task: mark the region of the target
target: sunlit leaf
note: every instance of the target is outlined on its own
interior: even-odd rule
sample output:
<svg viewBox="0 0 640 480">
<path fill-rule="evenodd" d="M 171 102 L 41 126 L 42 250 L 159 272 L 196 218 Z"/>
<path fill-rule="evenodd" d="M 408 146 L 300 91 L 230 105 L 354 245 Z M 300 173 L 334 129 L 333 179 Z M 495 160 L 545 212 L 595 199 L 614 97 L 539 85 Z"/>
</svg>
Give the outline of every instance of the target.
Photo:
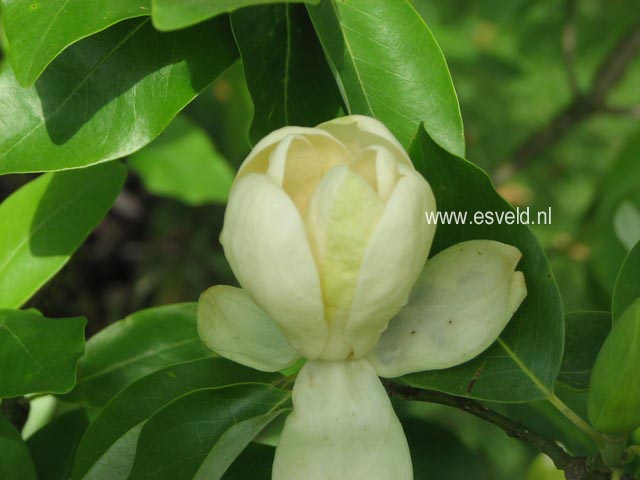
<svg viewBox="0 0 640 480">
<path fill-rule="evenodd" d="M 84 328 L 87 320 L 83 317 L 50 319 L 35 313 L 13 310 L 0 310 L 0 370 L 2 377 L 0 384 L 0 398 L 8 398 L 33 393 L 48 392 L 61 393 L 71 390 L 75 382 L 77 361 L 84 351 Z"/>
<path fill-rule="evenodd" d="M 103 218 L 115 200 L 124 182 L 126 170 L 122 164 L 115 163 L 82 170 L 43 175 L 25 185 L 0 204 L 0 223 L 1 227 L 0 244 L 0 307 L 17 308 L 25 302 L 68 261 L 71 255 Z"/>
</svg>

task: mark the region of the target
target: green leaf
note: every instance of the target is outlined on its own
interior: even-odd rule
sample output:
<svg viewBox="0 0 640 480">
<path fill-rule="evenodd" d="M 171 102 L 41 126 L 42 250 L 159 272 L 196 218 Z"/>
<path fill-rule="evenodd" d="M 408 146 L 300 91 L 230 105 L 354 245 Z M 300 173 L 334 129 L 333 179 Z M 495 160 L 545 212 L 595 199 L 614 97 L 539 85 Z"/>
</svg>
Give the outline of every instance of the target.
<svg viewBox="0 0 640 480">
<path fill-rule="evenodd" d="M 177 399 L 155 414 L 144 426 L 140 435 L 133 469 L 129 478 L 133 480 L 151 478 L 158 480 L 219 479 L 232 462 L 260 430 L 255 425 L 264 427 L 290 398 L 290 393 L 262 384 L 247 384 L 195 391 Z M 248 428 L 240 426 L 257 418 L 261 419 Z"/>
<path fill-rule="evenodd" d="M 180 29 L 195 24 L 224 13 L 228 13 L 243 7 L 273 3 L 279 0 L 218 0 L 214 1 L 206 0 L 152 0 L 152 13 L 154 26 L 160 30 L 173 30 Z M 299 3 L 303 2 L 312 4 L 316 4 L 320 0 L 280 0 L 292 3 Z"/>
<path fill-rule="evenodd" d="M 78 378 L 74 389 L 62 398 L 65 402 L 83 402 L 100 408 L 115 394 L 131 383 L 157 370 L 176 363 L 212 356 L 212 352 L 203 345 L 197 332 L 196 305 L 192 303 L 151 308 L 137 312 L 107 327 L 94 336 L 87 342 L 85 355 L 81 358 L 78 367 Z"/>
<path fill-rule="evenodd" d="M 486 466 L 481 463 L 480 458 L 449 431 L 435 424 L 414 418 L 403 421 L 403 426 L 410 448 L 415 480 L 445 479 L 450 480 L 489 480 L 489 475 Z"/>
<path fill-rule="evenodd" d="M 23 86 L 30 86 L 37 79 L 48 64 L 69 45 L 83 38 L 100 31 L 124 19 L 151 14 L 148 0 L 2 0 L 4 26 L 8 40 L 10 60 L 17 79 Z"/>
<path fill-rule="evenodd" d="M 564 339 L 563 311 L 560 296 L 546 257 L 535 237 L 525 225 L 471 223 L 475 211 L 513 212 L 513 208 L 495 192 L 488 176 L 482 170 L 470 163 L 445 151 L 421 127 L 410 149 L 410 155 L 416 167 L 429 182 L 434 192 L 439 210 L 445 212 L 467 212 L 467 224 L 440 223 L 437 228 L 431 255 L 462 241 L 474 239 L 491 239 L 515 246 L 524 254 L 517 268 L 524 273 L 528 295 L 496 342 L 486 351 L 474 359 L 462 365 L 444 370 L 416 373 L 403 378 L 412 385 L 446 392 L 456 395 L 505 402 L 522 402 L 545 398 L 550 395 L 561 365 Z"/>
<path fill-rule="evenodd" d="M 545 400 L 525 403 L 514 403 L 488 404 L 488 406 L 523 424 L 534 431 L 560 442 L 567 451 L 574 455 L 589 456 L 596 455 L 598 451 L 593 441 L 550 402 Z M 586 409 L 588 392 L 574 390 L 557 383 L 555 392 L 558 397 L 582 418 L 586 419 Z"/>
<path fill-rule="evenodd" d="M 43 175 L 25 185 L 6 199 L 0 206 L 0 225 L 7 225 L 0 236 L 0 308 L 18 308 L 25 302 L 68 261 L 71 255 L 104 217 L 120 191 L 125 179 L 126 169 L 119 162 L 77 171 Z"/>
<path fill-rule="evenodd" d="M 304 7 L 286 4 L 276 4 L 239 10 L 231 15 L 233 31 L 242 57 L 247 83 L 253 99 L 255 110 L 250 134 L 254 144 L 272 131 L 287 125 L 313 126 L 336 117 L 342 106 L 340 94 Z M 267 43 L 263 38 L 270 38 Z"/>
<path fill-rule="evenodd" d="M 226 203 L 235 172 L 215 148 L 207 133 L 185 116 L 179 115 L 155 141 L 130 157 L 128 164 L 140 177 L 146 189 L 152 193 L 180 200 L 190 205 L 200 205 L 208 203 L 222 204 Z"/>
<path fill-rule="evenodd" d="M 202 462 L 193 478 L 195 480 L 220 480 L 238 457 L 256 436 L 281 415 L 291 410 L 282 408 L 273 411 L 266 414 L 254 417 L 237 423 L 231 427 L 221 436 Z"/>
<path fill-rule="evenodd" d="M 181 396 L 197 390 L 248 382 L 272 382 L 281 377 L 276 374 L 269 374 L 250 369 L 221 358 L 207 358 L 170 366 L 144 377 L 128 386 L 109 401 L 91 425 L 83 438 L 77 453 L 72 476 L 73 480 L 87 479 L 98 480 L 126 480 L 132 468 L 137 441 L 144 422 L 170 402 Z"/>
<path fill-rule="evenodd" d="M 0 109 L 3 113 L 3 127 L 0 131 L 0 173 L 46 171 L 81 167 L 121 157 L 138 150 L 161 133 L 179 111 L 237 58 L 237 50 L 226 18 L 221 17 L 209 23 L 171 34 L 154 31 L 149 20 L 127 20 L 73 45 L 54 60 L 33 87 L 22 90 L 10 69 L 5 67 L 0 75 Z"/>
<path fill-rule="evenodd" d="M 640 240 L 629 253 L 624 262 L 616 280 L 612 301 L 612 313 L 614 322 L 618 320 L 626 309 L 640 296 Z"/>
<path fill-rule="evenodd" d="M 238 457 L 226 472 L 222 480 L 271 480 L 272 467 L 275 451 L 273 447 L 266 445 L 255 443 L 251 443 Z"/>
<path fill-rule="evenodd" d="M 593 369 L 589 398 L 588 413 L 592 424 L 597 430 L 606 434 L 620 435 L 630 433 L 640 426 L 640 298 L 638 298 L 623 314 L 614 325 L 598 356 Z"/>
<path fill-rule="evenodd" d="M 597 356 L 611 328 L 611 314 L 607 312 L 597 312 L 585 311 L 565 314 L 565 344 L 563 360 L 558 378 L 558 381 L 572 388 L 579 390 L 588 390 L 592 370 Z"/>
<path fill-rule="evenodd" d="M 4 479 L 37 480 L 35 468 L 28 449 L 20 436 L 19 432 L 0 414 L 0 478 Z"/>
<path fill-rule="evenodd" d="M 55 419 L 37 432 L 26 442 L 35 464 L 39 480 L 69 480 L 76 450 L 85 431 L 89 425 L 89 421 L 86 412 L 80 408 L 63 414 Z"/>
<path fill-rule="evenodd" d="M 407 147 L 420 123 L 424 122 L 429 133 L 444 148 L 462 157 L 465 152 L 463 129 L 459 106 L 447 65 L 438 44 L 422 19 L 407 0 L 325 0 L 317 6 L 308 8 L 314 26 L 342 91 L 345 103 L 350 113 L 368 115 L 379 119 L 394 133 L 402 144 Z"/>
<path fill-rule="evenodd" d="M 0 384 L 0 398 L 10 398 L 32 393 L 50 392 L 55 393 L 64 393 L 72 388 L 76 379 L 76 367 L 78 360 L 84 351 L 84 328 L 87 322 L 84 317 L 50 319 L 35 313 L 13 310 L 0 310 L 0 370 L 2 377 Z"/>
</svg>

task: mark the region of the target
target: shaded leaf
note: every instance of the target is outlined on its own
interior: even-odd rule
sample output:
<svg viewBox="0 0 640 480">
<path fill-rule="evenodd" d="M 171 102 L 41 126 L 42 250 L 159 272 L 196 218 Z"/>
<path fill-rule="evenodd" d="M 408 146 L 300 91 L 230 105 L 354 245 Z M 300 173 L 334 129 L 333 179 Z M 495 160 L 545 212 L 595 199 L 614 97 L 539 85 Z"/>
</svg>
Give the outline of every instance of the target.
<svg viewBox="0 0 640 480">
<path fill-rule="evenodd" d="M 84 317 L 50 319 L 38 314 L 14 310 L 0 310 L 0 370 L 2 377 L 0 384 L 0 398 L 15 397 L 31 393 L 39 393 L 46 392 L 61 393 L 69 391 L 74 385 L 76 378 L 76 365 L 84 350 L 84 328 L 87 322 Z"/>
<path fill-rule="evenodd" d="M 146 422 L 140 435 L 133 469 L 129 478 L 133 480 L 150 478 L 161 480 L 219 479 L 230 464 L 259 431 L 256 427 L 238 429 L 241 424 L 259 417 L 265 417 L 256 424 L 264 426 L 274 417 L 274 413 L 290 399 L 290 393 L 262 384 L 247 384 L 195 391 L 181 397 L 170 403 Z"/>
<path fill-rule="evenodd" d="M 269 374 L 250 369 L 221 358 L 207 358 L 170 366 L 144 377 L 130 385 L 118 394 L 105 406 L 89 428 L 82 440 L 77 453 L 72 476 L 73 480 L 85 479 L 126 480 L 131 470 L 139 434 L 145 421 L 173 400 L 196 390 L 247 382 L 271 382 L 280 377 L 276 374 Z"/>
<path fill-rule="evenodd" d="M 197 331 L 196 314 L 196 304 L 189 303 L 164 306 L 139 311 L 107 327 L 94 336 L 87 342 L 85 355 L 81 358 L 78 367 L 78 378 L 74 389 L 62 398 L 65 402 L 84 402 L 92 406 L 101 407 L 116 393 L 138 379 L 169 365 L 213 355 L 211 351 L 203 346 Z"/>
<path fill-rule="evenodd" d="M 445 479 L 450 480 L 489 480 L 489 475 L 487 470 L 475 453 L 466 446 L 452 433 L 437 425 L 419 419 L 407 419 L 402 423 L 410 448 L 415 480 Z"/>
<path fill-rule="evenodd" d="M 0 478 L 4 479 L 37 480 L 36 471 L 28 449 L 20 436 L 19 432 L 0 414 Z"/>
<path fill-rule="evenodd" d="M 246 480 L 250 478 L 252 480 L 271 480 L 272 465 L 276 448 L 267 445 L 252 443 L 242 452 L 227 471 L 223 477 L 224 480 Z"/>
<path fill-rule="evenodd" d="M 524 403 L 515 403 L 489 404 L 490 407 L 523 424 L 534 431 L 561 442 L 565 449 L 574 455 L 583 455 L 588 456 L 598 454 L 597 448 L 592 440 L 553 405 L 546 400 Z M 555 394 L 576 413 L 586 421 L 586 413 L 588 392 L 573 390 L 558 383 L 555 388 Z"/>
<path fill-rule="evenodd" d="M 237 423 L 228 429 L 220 438 L 216 444 L 210 451 L 198 469 L 193 480 L 218 480 L 222 478 L 241 453 L 245 450 L 251 441 L 276 419 L 290 412 L 290 409 L 280 408 L 269 413 L 244 420 Z"/>
<path fill-rule="evenodd" d="M 618 320 L 626 309 L 640 296 L 640 240 L 629 253 L 624 262 L 616 280 L 612 301 L 612 313 L 614 322 Z"/>
<path fill-rule="evenodd" d="M 243 7 L 273 3 L 275 0 L 217 0 L 213 2 L 209 0 L 152 0 L 152 13 L 154 26 L 160 30 L 173 30 L 183 28 L 205 20 L 221 14 L 231 12 Z M 299 3 L 303 2 L 313 4 L 318 3 L 319 0 L 287 0 L 291 3 Z"/>
<path fill-rule="evenodd" d="M 569 313 L 565 315 L 565 346 L 563 359 L 558 380 L 566 385 L 575 389 L 588 390 L 592 370 L 597 356 L 611 328 L 611 314 L 607 312 L 585 312 Z"/>
<path fill-rule="evenodd" d="M 158 135 L 179 111 L 236 59 L 237 53 L 227 19 L 222 17 L 209 23 L 171 34 L 154 31 L 149 20 L 127 20 L 71 46 L 50 65 L 33 87 L 22 90 L 10 69 L 5 66 L 0 75 L 0 110 L 3 114 L 0 136 L 0 173 L 46 171 L 80 167 L 121 157 L 138 150 Z"/>
<path fill-rule="evenodd" d="M 131 156 L 128 162 L 129 167 L 139 175 L 146 189 L 151 193 L 176 199 L 191 205 L 200 205 L 210 203 L 222 204 L 226 203 L 235 172 L 216 149 L 206 132 L 191 121 L 183 114 L 174 119 L 167 129 L 154 141 L 149 145 Z"/>
<path fill-rule="evenodd" d="M 306 11 L 302 5 L 276 4 L 239 10 L 231 15 L 233 30 L 242 57 L 247 83 L 254 102 L 254 116 L 251 128 L 251 139 L 255 143 L 272 131 L 287 125 L 314 126 L 337 116 L 343 106 L 338 89 L 314 32 Z M 267 43 L 263 38 L 270 38 Z"/>
<path fill-rule="evenodd" d="M 55 419 L 37 432 L 26 442 L 34 461 L 39 480 L 69 480 L 76 450 L 85 431 L 89 424 L 89 420 L 85 411 L 80 408 L 63 414 Z"/>
<path fill-rule="evenodd" d="M 524 255 L 517 268 L 524 273 L 528 292 L 526 298 L 496 342 L 487 350 L 469 362 L 449 369 L 418 373 L 403 377 L 410 385 L 443 391 L 456 395 L 505 402 L 519 402 L 547 398 L 551 393 L 561 365 L 564 339 L 562 303 L 546 257 L 535 237 L 525 225 L 473 223 L 474 211 L 513 212 L 512 207 L 497 194 L 486 174 L 476 166 L 445 151 L 420 128 L 409 152 L 416 167 L 429 182 L 435 194 L 438 210 L 445 212 L 454 211 L 467 212 L 468 218 L 466 224 L 438 224 L 431 255 L 462 241 L 474 239 L 487 239 L 499 241 L 519 248 Z"/>
<path fill-rule="evenodd" d="M 30 86 L 37 79 L 48 64 L 69 45 L 85 37 L 100 31 L 124 19 L 151 14 L 148 0 L 2 0 L 4 26 L 9 45 L 10 60 L 17 79 L 23 86 Z"/>
<path fill-rule="evenodd" d="M 25 185 L 0 204 L 0 225 L 12 227 L 3 228 L 0 237 L 0 307 L 18 308 L 25 302 L 68 261 L 71 255 L 104 217 L 119 193 L 125 179 L 126 169 L 119 162 L 77 171 L 43 175 Z"/>
<path fill-rule="evenodd" d="M 432 34 L 411 4 L 405 0 L 325 0 L 315 7 L 308 7 L 312 22 L 342 91 L 349 113 L 369 115 L 382 121 L 406 148 L 420 123 L 424 122 L 428 132 L 444 148 L 460 156 L 464 155 L 465 147 L 462 122 L 458 102 L 444 57 Z"/>
</svg>

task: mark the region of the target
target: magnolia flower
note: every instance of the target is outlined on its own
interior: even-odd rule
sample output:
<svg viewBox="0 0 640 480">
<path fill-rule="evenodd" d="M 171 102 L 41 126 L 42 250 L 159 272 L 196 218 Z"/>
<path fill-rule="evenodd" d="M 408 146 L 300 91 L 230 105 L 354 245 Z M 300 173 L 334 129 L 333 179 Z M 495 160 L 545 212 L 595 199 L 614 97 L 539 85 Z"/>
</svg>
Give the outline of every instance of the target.
<svg viewBox="0 0 640 480">
<path fill-rule="evenodd" d="M 383 124 L 366 116 L 348 116 L 311 128 L 285 127 L 260 140 L 241 167 L 230 194 L 221 240 L 227 258 L 243 289 L 217 285 L 204 292 L 198 306 L 198 328 L 203 341 L 221 356 L 263 371 L 280 371 L 302 357 L 307 359 L 293 386 L 293 411 L 286 420 L 273 465 L 273 480 L 413 479 L 409 449 L 401 426 L 378 376 L 395 377 L 412 372 L 446 368 L 465 362 L 482 352 L 497 338 L 527 294 L 523 274 L 514 270 L 522 254 L 514 247 L 486 239 L 459 243 L 426 260 L 436 229 L 424 216 L 437 208 L 429 183 L 417 172 L 400 144 Z"/>
</svg>

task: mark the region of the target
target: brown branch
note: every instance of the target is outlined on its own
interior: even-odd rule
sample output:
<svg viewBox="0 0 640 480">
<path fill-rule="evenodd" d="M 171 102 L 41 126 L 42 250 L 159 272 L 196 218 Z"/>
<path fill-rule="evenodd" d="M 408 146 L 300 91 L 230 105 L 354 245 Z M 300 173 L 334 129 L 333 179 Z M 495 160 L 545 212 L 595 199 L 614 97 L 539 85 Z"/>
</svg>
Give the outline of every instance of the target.
<svg viewBox="0 0 640 480">
<path fill-rule="evenodd" d="M 610 115 L 617 116 L 628 117 L 634 119 L 640 120 L 640 105 L 633 106 L 629 107 L 625 107 L 609 105 L 605 105 L 602 110 L 602 112 Z"/>
<path fill-rule="evenodd" d="M 433 403 L 449 406 L 467 412 L 500 428 L 508 435 L 526 442 L 536 450 L 548 456 L 559 470 L 563 470 L 567 480 L 607 480 L 611 478 L 611 471 L 602 462 L 599 458 L 583 457 L 575 457 L 566 452 L 556 441 L 534 431 L 524 425 L 509 418 L 489 408 L 474 400 L 458 397 L 435 391 L 418 389 L 386 381 L 385 385 L 390 396 L 400 399 Z M 625 476 L 622 480 L 633 480 L 633 477 Z"/>
<path fill-rule="evenodd" d="M 599 66 L 588 90 L 583 93 L 577 92 L 570 103 L 554 115 L 548 123 L 534 132 L 515 149 L 511 156 L 499 165 L 497 169 L 496 182 L 504 181 L 516 171 L 526 166 L 535 158 L 543 152 L 554 146 L 579 124 L 594 114 L 603 113 L 612 113 L 611 108 L 606 105 L 607 97 L 611 92 L 622 80 L 635 59 L 640 53 L 640 22 L 635 22 L 619 40 L 602 61 Z"/>
</svg>

